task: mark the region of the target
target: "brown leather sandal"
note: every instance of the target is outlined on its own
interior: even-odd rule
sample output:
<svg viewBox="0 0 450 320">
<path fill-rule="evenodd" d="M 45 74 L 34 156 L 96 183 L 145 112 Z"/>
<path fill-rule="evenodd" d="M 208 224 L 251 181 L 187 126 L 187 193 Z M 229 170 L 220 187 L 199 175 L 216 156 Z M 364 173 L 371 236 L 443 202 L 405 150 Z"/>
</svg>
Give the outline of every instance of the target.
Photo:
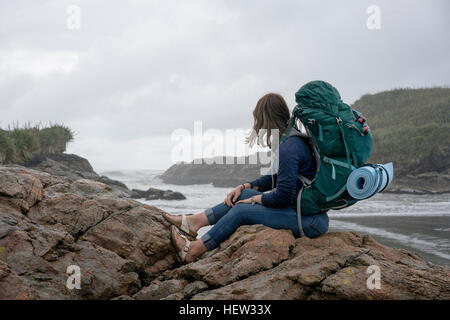
<svg viewBox="0 0 450 320">
<path fill-rule="evenodd" d="M 180 225 L 179 222 L 175 222 L 175 221 L 171 219 L 170 214 L 166 213 L 164 213 L 163 216 L 170 224 L 174 225 L 187 234 L 195 238 L 197 237 L 198 233 L 190 229 L 187 219 L 187 216 L 189 215 L 182 215 L 182 220 Z"/>
<path fill-rule="evenodd" d="M 175 249 L 177 259 L 180 264 L 186 264 L 186 257 L 188 253 L 190 247 L 191 241 L 186 237 L 180 233 L 177 227 L 173 225 L 170 229 L 170 236 L 171 242 L 173 246 Z M 181 250 L 178 249 L 174 236 L 174 232 L 177 232 L 179 236 L 183 238 L 186 242 L 184 246 Z"/>
</svg>

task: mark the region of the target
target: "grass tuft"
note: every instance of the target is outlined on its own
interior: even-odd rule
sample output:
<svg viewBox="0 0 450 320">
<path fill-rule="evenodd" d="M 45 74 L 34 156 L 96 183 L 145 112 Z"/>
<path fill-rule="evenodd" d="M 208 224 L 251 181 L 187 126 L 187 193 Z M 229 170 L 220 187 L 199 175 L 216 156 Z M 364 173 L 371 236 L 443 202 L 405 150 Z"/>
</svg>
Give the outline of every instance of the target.
<svg viewBox="0 0 450 320">
<path fill-rule="evenodd" d="M 62 153 L 66 151 L 67 144 L 74 140 L 74 134 L 72 130 L 63 124 L 48 124 L 46 127 L 41 124 L 33 125 L 29 123 L 22 125 L 15 123 L 5 130 L 0 128 L 0 163 L 8 164 L 17 163 L 23 163 L 31 159 L 34 153 L 45 154 L 49 154 Z"/>
</svg>

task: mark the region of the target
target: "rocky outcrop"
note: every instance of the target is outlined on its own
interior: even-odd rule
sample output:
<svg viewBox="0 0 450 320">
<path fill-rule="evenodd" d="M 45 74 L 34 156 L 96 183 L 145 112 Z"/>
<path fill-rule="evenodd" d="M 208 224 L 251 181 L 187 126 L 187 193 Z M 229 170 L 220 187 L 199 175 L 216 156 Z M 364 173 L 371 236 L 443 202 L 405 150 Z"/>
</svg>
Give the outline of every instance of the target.
<svg viewBox="0 0 450 320">
<path fill-rule="evenodd" d="M 260 166 L 252 164 L 175 164 L 165 171 L 160 177 L 164 183 L 180 185 L 207 184 L 212 184 L 216 187 L 234 187 L 244 182 L 253 180 L 260 176 Z"/>
<path fill-rule="evenodd" d="M 158 209 L 130 199 L 118 198 L 110 186 L 96 181 L 81 179 L 74 181 L 66 177 L 57 176 L 17 166 L 0 166 L 0 299 L 395 299 L 450 299 L 450 268 L 429 264 L 413 253 L 400 249 L 393 249 L 380 245 L 370 237 L 348 232 L 327 234 L 315 239 L 301 238 L 296 240 L 290 231 L 272 229 L 259 225 L 241 227 L 218 248 L 204 255 L 199 261 L 178 267 L 169 237 L 169 226 Z M 381 274 L 381 288 L 372 290 L 367 288 L 367 268 L 372 265 L 379 266 Z M 80 268 L 81 289 L 69 289 L 66 285 L 68 277 L 67 268 L 73 264 Z"/>
<path fill-rule="evenodd" d="M 73 154 L 68 154 L 61 153 L 57 154 L 35 154 L 29 161 L 24 164 L 27 167 L 54 175 L 67 177 L 73 180 L 82 179 L 88 179 L 101 182 L 110 186 L 121 196 L 127 197 L 131 195 L 131 192 L 126 185 L 119 181 L 111 179 L 105 176 L 98 175 L 93 169 L 88 160 L 77 155 Z"/>
<path fill-rule="evenodd" d="M 153 188 L 149 188 L 147 191 L 137 190 L 135 189 L 131 190 L 123 183 L 119 181 L 111 179 L 106 176 L 98 175 L 94 170 L 88 160 L 79 156 L 72 154 L 35 154 L 32 159 L 25 163 L 25 166 L 30 168 L 48 173 L 54 175 L 67 177 L 73 180 L 86 179 L 97 181 L 105 184 L 111 187 L 118 197 L 129 197 L 135 199 L 145 198 L 147 200 L 163 199 L 166 200 L 181 200 L 186 199 L 183 194 L 170 190 L 161 190 Z"/>
<path fill-rule="evenodd" d="M 182 194 L 182 193 L 170 190 L 162 190 L 154 188 L 150 188 L 146 191 L 137 189 L 132 189 L 131 198 L 136 199 L 157 200 L 157 199 L 168 200 L 183 200 L 187 198 Z"/>
<path fill-rule="evenodd" d="M 315 239 L 301 238 L 296 240 L 289 231 L 275 230 L 259 225 L 242 227 L 217 249 L 197 262 L 168 271 L 132 297 L 136 299 L 192 299 L 196 300 L 215 299 L 450 299 L 450 269 L 425 262 L 413 253 L 400 249 L 392 249 L 381 245 L 368 236 L 363 236 L 350 232 L 330 233 Z M 367 282 L 370 274 L 368 266 L 378 266 L 380 270 L 380 289 L 368 289 Z"/>
<path fill-rule="evenodd" d="M 269 167 L 270 161 L 270 154 L 266 153 L 258 153 L 248 157 L 218 157 L 198 160 L 195 160 L 190 163 L 182 163 L 174 164 L 163 173 L 160 177 L 165 183 L 180 185 L 205 184 L 212 184 L 216 187 L 234 187 L 244 182 L 253 180 L 261 175 L 261 169 Z"/>
<path fill-rule="evenodd" d="M 55 176 L 21 167 L 0 167 L 0 299 L 109 299 L 117 296 L 134 294 L 164 271 L 173 268 L 176 261 L 170 245 L 168 225 L 157 208 L 145 205 L 133 200 L 117 198 L 111 187 L 102 183 L 90 180 L 80 179 L 73 182 L 66 177 Z M 67 268 L 71 265 L 78 265 L 81 270 L 81 290 L 66 288 Z"/>
<path fill-rule="evenodd" d="M 256 179 L 261 175 L 261 169 L 267 165 L 249 164 L 222 164 L 212 163 L 212 158 L 205 163 L 196 164 L 192 163 L 174 164 L 159 177 L 166 183 L 179 185 L 202 184 L 212 184 L 217 187 L 227 187 L 231 188 L 243 183 Z M 394 163 L 394 179 L 384 192 L 414 194 L 429 194 L 450 193 L 450 171 L 436 172 L 429 172 L 413 174 L 400 174 L 396 171 Z M 449 161 L 446 157 L 443 161 Z"/>
<path fill-rule="evenodd" d="M 442 173 L 435 172 L 423 173 L 414 175 L 410 174 L 399 176 L 394 178 L 393 183 L 388 187 L 387 191 L 393 193 L 423 194 L 429 194 L 450 193 L 450 169 L 446 172 L 440 172 Z"/>
</svg>

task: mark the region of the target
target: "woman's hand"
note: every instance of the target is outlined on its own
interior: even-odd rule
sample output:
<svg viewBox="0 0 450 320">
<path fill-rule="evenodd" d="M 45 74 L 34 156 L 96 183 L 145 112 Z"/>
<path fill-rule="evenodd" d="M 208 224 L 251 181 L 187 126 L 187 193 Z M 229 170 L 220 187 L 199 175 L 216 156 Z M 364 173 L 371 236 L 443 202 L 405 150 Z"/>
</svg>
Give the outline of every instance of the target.
<svg viewBox="0 0 450 320">
<path fill-rule="evenodd" d="M 249 204 L 253 203 L 252 202 L 252 198 L 255 202 L 255 203 L 262 204 L 262 195 L 255 195 L 257 196 L 253 196 L 253 197 L 238 201 L 236 204 L 244 203 Z"/>
<path fill-rule="evenodd" d="M 224 204 L 229 205 L 227 206 L 233 207 L 234 205 L 233 201 L 234 202 L 238 199 L 243 189 L 245 189 L 247 184 L 242 184 L 233 189 L 227 196 L 224 201 Z"/>
</svg>

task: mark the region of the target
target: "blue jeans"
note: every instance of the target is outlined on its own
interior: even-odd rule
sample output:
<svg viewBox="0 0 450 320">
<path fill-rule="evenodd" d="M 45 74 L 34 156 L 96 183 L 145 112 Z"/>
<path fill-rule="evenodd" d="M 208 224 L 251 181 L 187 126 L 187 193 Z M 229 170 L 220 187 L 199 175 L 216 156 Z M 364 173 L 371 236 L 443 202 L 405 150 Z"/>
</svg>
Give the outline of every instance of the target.
<svg viewBox="0 0 450 320">
<path fill-rule="evenodd" d="M 205 212 L 210 225 L 214 225 L 201 239 L 208 250 L 212 250 L 232 235 L 239 226 L 246 225 L 261 224 L 276 229 L 287 229 L 292 231 L 295 237 L 299 237 L 300 235 L 296 210 L 290 207 L 280 208 L 274 208 L 266 207 L 260 204 L 250 205 L 252 204 L 239 204 L 232 207 L 222 203 L 208 209 Z M 323 213 L 310 216 L 302 216 L 302 227 L 305 235 L 311 239 L 327 232 L 329 221 L 327 213 Z M 251 189 L 244 189 L 238 200 L 246 199 L 256 195 L 261 194 L 261 192 Z"/>
</svg>

